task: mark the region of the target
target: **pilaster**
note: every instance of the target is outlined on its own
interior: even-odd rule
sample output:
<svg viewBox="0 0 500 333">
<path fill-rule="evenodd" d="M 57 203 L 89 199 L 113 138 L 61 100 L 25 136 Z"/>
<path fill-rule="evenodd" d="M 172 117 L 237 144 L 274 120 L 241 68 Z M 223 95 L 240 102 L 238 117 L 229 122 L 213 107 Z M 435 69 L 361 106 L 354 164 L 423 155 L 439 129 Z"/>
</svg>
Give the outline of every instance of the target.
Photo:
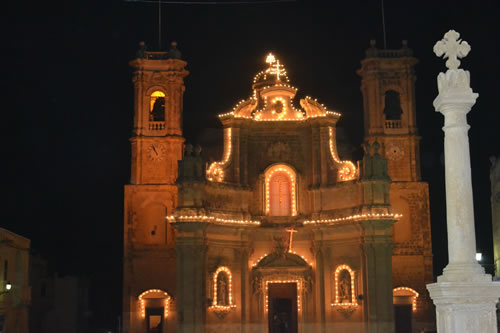
<svg viewBox="0 0 500 333">
<path fill-rule="evenodd" d="M 176 267 L 177 279 L 177 329 L 179 333 L 205 333 L 206 310 L 207 306 L 206 302 L 207 298 L 206 293 L 206 248 L 205 231 L 207 224 L 203 222 L 196 222 L 182 223 L 175 223 L 177 232 L 176 245 L 177 263 Z"/>
<path fill-rule="evenodd" d="M 375 333 L 389 333 L 394 332 L 394 315 L 392 297 L 392 246 L 391 227 L 394 222 L 393 220 L 380 220 L 372 221 L 368 220 L 361 223 L 363 231 L 362 241 L 363 261 L 362 276 L 363 274 L 363 301 L 365 328 L 365 332 Z"/>
</svg>

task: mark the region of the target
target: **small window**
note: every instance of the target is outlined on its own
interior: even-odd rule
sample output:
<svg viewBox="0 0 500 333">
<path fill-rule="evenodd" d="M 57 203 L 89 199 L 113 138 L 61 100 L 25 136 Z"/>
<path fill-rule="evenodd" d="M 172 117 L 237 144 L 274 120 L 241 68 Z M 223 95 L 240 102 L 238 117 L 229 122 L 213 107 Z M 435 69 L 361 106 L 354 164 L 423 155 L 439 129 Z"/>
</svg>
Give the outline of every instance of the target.
<svg viewBox="0 0 500 333">
<path fill-rule="evenodd" d="M 165 121 L 165 94 L 160 91 L 156 91 L 151 94 L 150 101 L 150 121 Z"/>
<path fill-rule="evenodd" d="M 402 109 L 400 103 L 400 94 L 397 92 L 392 90 L 388 90 L 385 94 L 385 106 L 384 111 L 386 119 L 387 120 L 401 120 Z"/>
</svg>

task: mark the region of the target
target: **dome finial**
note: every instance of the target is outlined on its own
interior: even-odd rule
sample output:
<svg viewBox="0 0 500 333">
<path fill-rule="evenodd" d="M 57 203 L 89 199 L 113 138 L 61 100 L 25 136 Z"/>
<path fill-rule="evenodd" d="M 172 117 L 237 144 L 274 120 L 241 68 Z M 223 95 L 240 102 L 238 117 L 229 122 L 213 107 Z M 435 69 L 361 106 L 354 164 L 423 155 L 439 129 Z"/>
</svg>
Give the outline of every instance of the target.
<svg viewBox="0 0 500 333">
<path fill-rule="evenodd" d="M 276 77 L 276 81 L 280 81 L 281 77 L 281 76 L 285 76 L 286 74 L 284 67 L 276 57 L 271 53 L 269 53 L 266 58 L 266 63 L 268 63 L 269 67 L 266 71 L 266 73 L 277 76 Z"/>
<path fill-rule="evenodd" d="M 266 63 L 270 64 L 271 67 L 272 65 L 276 60 L 275 56 L 271 53 L 269 53 L 266 58 Z"/>
</svg>

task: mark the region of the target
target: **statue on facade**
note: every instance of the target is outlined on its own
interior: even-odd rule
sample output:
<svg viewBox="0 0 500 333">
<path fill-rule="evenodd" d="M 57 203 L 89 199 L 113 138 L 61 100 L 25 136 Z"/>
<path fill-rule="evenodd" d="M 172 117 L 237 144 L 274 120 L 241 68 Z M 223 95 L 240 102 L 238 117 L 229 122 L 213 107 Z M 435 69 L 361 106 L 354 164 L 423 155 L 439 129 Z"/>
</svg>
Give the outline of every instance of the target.
<svg viewBox="0 0 500 333">
<path fill-rule="evenodd" d="M 142 59 L 142 58 L 146 58 L 146 55 L 147 47 L 144 41 L 140 41 L 139 44 L 139 48 L 136 54 L 136 57 Z"/>
<path fill-rule="evenodd" d="M 225 274 L 221 273 L 219 273 L 217 280 L 217 305 L 226 306 L 230 305 L 229 304 L 228 290 L 227 285 L 226 278 Z"/>
<path fill-rule="evenodd" d="M 339 280 L 338 285 L 338 289 L 339 303 L 350 303 L 350 298 L 351 294 L 350 287 L 351 289 L 350 282 L 350 278 L 346 275 L 346 271 L 344 271 L 340 274 L 342 275 Z"/>
</svg>

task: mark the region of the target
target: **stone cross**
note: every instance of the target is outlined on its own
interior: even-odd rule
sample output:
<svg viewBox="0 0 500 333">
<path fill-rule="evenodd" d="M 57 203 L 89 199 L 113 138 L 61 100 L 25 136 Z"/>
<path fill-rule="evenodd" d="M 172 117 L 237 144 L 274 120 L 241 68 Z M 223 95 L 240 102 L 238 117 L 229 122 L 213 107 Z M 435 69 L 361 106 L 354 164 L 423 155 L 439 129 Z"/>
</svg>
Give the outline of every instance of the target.
<svg viewBox="0 0 500 333">
<path fill-rule="evenodd" d="M 444 38 L 436 43 L 433 49 L 434 53 L 440 58 L 443 54 L 445 59 L 448 58 L 446 63 L 446 67 L 450 69 L 457 69 L 460 65 L 460 61 L 456 58 L 462 58 L 466 56 L 471 49 L 470 45 L 465 41 L 459 40 L 460 34 L 453 30 L 449 30 L 444 36 Z"/>
<path fill-rule="evenodd" d="M 288 231 L 290 235 L 289 237 L 289 241 L 288 252 L 292 252 L 293 233 L 296 233 L 297 231 L 297 230 L 290 228 L 292 229 L 286 229 L 287 233 Z"/>
</svg>

